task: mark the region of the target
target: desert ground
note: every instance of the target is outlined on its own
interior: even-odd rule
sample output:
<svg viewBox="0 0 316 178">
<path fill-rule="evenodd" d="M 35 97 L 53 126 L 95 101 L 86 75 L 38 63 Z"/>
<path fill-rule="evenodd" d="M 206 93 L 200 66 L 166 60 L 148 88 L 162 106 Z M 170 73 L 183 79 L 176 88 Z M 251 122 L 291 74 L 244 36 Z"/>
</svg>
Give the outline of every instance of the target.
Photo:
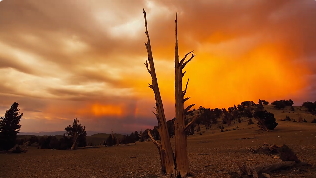
<svg viewBox="0 0 316 178">
<path fill-rule="evenodd" d="M 190 168 L 193 177 L 231 177 L 229 172 L 239 172 L 238 164 L 244 164 L 250 167 L 261 166 L 282 162 L 282 160 L 269 155 L 252 153 L 248 148 L 257 148 L 265 143 L 280 145 L 285 144 L 290 147 L 301 161 L 310 164 L 309 166 L 294 167 L 269 173 L 270 176 L 278 178 L 285 177 L 306 177 L 311 178 L 316 177 L 316 123 L 310 123 L 316 117 L 303 110 L 299 110 L 300 107 L 296 107 L 294 112 L 286 108 L 282 110 L 277 110 L 269 106 L 265 106 L 265 109 L 275 114 L 275 118 L 279 124 L 274 130 L 268 132 L 259 130 L 256 124 L 250 125 L 247 124 L 248 120 L 244 118 L 241 123 L 236 122 L 230 126 L 224 125 L 226 131 L 222 132 L 215 125 L 209 130 L 202 129 L 202 135 L 196 134 L 188 137 L 188 145 Z M 15 154 L 0 154 L 0 178 L 26 177 L 85 177 L 89 178 L 114 177 L 166 177 L 160 173 L 160 163 L 158 150 L 152 142 L 136 142 L 136 144 L 124 145 L 109 147 L 88 148 L 75 150 L 52 150 L 38 149 L 34 147 L 29 147 L 27 153 Z M 289 121 L 281 121 L 286 115 L 296 119 L 300 116 L 306 119 L 307 123 L 301 123 Z M 174 139 L 170 140 L 174 143 Z M 252 120 L 256 123 L 255 119 Z"/>
</svg>

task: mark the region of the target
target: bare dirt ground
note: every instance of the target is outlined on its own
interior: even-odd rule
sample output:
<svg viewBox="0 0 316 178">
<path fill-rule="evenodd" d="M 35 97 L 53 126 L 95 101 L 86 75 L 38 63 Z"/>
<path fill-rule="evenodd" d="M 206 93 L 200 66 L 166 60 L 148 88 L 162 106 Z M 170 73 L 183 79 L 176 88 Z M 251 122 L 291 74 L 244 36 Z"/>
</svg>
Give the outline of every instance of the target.
<svg viewBox="0 0 316 178">
<path fill-rule="evenodd" d="M 273 112 L 279 124 L 274 131 L 268 132 L 259 131 L 257 125 L 247 125 L 247 120 L 231 126 L 226 126 L 224 130 L 228 129 L 229 131 L 222 132 L 213 125 L 213 129 L 207 131 L 202 135 L 198 134 L 188 137 L 189 158 L 190 162 L 190 169 L 194 177 L 230 177 L 229 172 L 238 172 L 239 170 L 237 163 L 245 164 L 249 166 L 253 166 L 268 165 L 273 163 L 282 162 L 281 160 L 267 155 L 251 153 L 247 148 L 251 147 L 256 148 L 266 143 L 279 145 L 286 144 L 295 152 L 301 161 L 311 164 L 310 166 L 282 170 L 270 173 L 270 176 L 279 178 L 284 177 L 299 177 L 316 178 L 316 125 L 309 122 L 316 116 L 304 115 L 304 111 L 296 111 L 293 113 L 284 112 L 267 108 Z M 23 177 L 86 177 L 91 178 L 110 177 L 167 177 L 160 174 L 160 163 L 158 151 L 154 144 L 150 142 L 137 142 L 136 145 L 93 148 L 87 149 L 80 149 L 72 151 L 68 150 L 41 150 L 30 147 L 27 153 L 17 154 L 0 154 L 0 178 Z M 300 114 L 306 116 L 308 123 L 300 123 L 288 121 L 278 121 L 287 115 L 293 118 Z M 236 129 L 237 124 L 239 128 Z"/>
</svg>

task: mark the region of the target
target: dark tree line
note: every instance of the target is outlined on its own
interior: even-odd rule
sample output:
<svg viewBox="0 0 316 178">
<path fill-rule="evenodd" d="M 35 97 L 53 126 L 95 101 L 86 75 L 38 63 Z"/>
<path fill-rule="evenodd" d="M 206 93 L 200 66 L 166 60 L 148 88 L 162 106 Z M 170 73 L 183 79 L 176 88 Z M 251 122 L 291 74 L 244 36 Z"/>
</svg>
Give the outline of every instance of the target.
<svg viewBox="0 0 316 178">
<path fill-rule="evenodd" d="M 316 114 L 316 100 L 313 104 L 313 102 L 306 101 L 308 102 L 305 102 L 301 105 L 304 107 L 308 109 L 308 111 L 314 114 Z"/>
<path fill-rule="evenodd" d="M 288 100 L 277 100 L 271 103 L 271 105 L 275 105 L 273 106 L 278 109 L 282 109 L 286 107 L 287 106 L 291 106 L 295 103 L 290 99 Z"/>
<path fill-rule="evenodd" d="M 71 149 L 69 148 L 75 149 L 78 147 L 84 147 L 87 145 L 86 140 L 86 136 L 87 134 L 85 130 L 85 126 L 80 125 L 78 119 L 74 119 L 74 120 L 73 124 L 66 127 L 65 129 L 66 133 L 59 139 L 58 140 L 56 136 L 45 136 L 37 138 L 31 137 L 29 141 L 30 143 L 28 144 L 31 144 L 38 140 L 38 148 L 43 149 L 57 149 L 64 150 Z"/>
</svg>

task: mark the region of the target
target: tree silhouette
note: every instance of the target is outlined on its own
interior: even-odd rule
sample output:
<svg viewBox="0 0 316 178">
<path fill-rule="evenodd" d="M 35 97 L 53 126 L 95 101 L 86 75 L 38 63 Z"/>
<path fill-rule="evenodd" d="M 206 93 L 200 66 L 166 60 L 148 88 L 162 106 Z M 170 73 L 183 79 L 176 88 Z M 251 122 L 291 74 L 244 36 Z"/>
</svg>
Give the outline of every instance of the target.
<svg viewBox="0 0 316 178">
<path fill-rule="evenodd" d="M 139 135 L 138 131 L 135 131 L 134 133 L 135 137 L 135 141 L 139 141 L 140 139 L 140 133 Z"/>
<path fill-rule="evenodd" d="M 308 101 L 306 102 L 305 102 L 301 105 L 306 108 L 307 108 L 309 112 L 312 112 L 316 110 L 316 101 L 313 103 Z"/>
<path fill-rule="evenodd" d="M 86 146 L 86 135 L 85 126 L 81 126 L 83 125 L 79 124 L 79 120 L 76 118 L 74 121 L 72 126 L 70 125 L 65 128 L 66 131 L 68 136 L 71 136 L 73 143 L 71 148 L 72 150 L 76 149 L 78 145 L 81 146 Z M 78 144 L 79 139 L 82 142 Z M 81 137 L 80 138 L 80 139 L 77 138 Z"/>
<path fill-rule="evenodd" d="M 261 100 L 263 104 L 264 105 L 268 105 L 269 103 L 269 102 L 265 100 Z"/>
<path fill-rule="evenodd" d="M 118 142 L 117 138 L 114 136 L 113 131 L 109 136 L 106 141 L 106 146 L 109 146 L 107 147 L 112 146 L 119 144 L 118 143 Z M 127 137 L 127 140 L 126 141 L 122 141 L 128 143 L 129 143 L 128 139 L 128 135 Z"/>
<path fill-rule="evenodd" d="M 295 103 L 290 99 L 288 100 L 278 100 L 280 101 L 277 100 L 271 103 L 272 106 L 273 104 L 275 108 L 280 109 L 284 108 L 286 106 L 291 106 Z"/>
<path fill-rule="evenodd" d="M 12 149 L 10 148 L 14 147 L 16 141 L 16 137 L 17 133 L 19 133 L 21 125 L 19 124 L 20 120 L 23 115 L 23 113 L 20 114 L 19 111 L 18 106 L 19 104 L 15 102 L 14 102 L 9 110 L 6 111 L 4 119 L 2 116 L 0 119 L 0 149 L 7 150 Z"/>
<path fill-rule="evenodd" d="M 257 119 L 258 123 L 257 122 L 258 127 L 262 129 L 262 130 L 266 130 L 266 131 L 270 130 L 274 130 L 274 129 L 278 124 L 277 122 L 276 124 L 276 119 L 274 118 L 274 114 L 266 111 L 266 110 L 262 111 L 256 111 L 254 114 L 254 118 Z"/>
</svg>

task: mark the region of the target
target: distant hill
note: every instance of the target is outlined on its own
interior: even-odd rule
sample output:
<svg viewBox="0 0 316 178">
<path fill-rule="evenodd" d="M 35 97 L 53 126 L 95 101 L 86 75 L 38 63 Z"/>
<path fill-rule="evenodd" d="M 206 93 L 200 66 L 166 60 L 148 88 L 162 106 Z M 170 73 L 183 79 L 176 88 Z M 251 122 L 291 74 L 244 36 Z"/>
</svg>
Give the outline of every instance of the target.
<svg viewBox="0 0 316 178">
<path fill-rule="evenodd" d="M 92 145 L 99 145 L 99 144 L 104 142 L 105 141 L 106 141 L 110 134 L 102 133 L 98 133 L 87 137 L 87 142 L 88 146 L 91 142 Z M 115 133 L 113 135 L 120 140 L 122 139 L 124 135 Z"/>
<path fill-rule="evenodd" d="M 53 132 L 21 132 L 17 134 L 20 135 L 31 135 L 42 136 L 47 135 L 45 136 L 53 135 L 51 136 L 59 135 L 63 135 L 63 134 L 67 132 L 65 131 L 55 131 Z M 91 136 L 92 135 L 97 134 L 100 132 L 92 131 L 87 131 L 87 136 Z"/>
</svg>

